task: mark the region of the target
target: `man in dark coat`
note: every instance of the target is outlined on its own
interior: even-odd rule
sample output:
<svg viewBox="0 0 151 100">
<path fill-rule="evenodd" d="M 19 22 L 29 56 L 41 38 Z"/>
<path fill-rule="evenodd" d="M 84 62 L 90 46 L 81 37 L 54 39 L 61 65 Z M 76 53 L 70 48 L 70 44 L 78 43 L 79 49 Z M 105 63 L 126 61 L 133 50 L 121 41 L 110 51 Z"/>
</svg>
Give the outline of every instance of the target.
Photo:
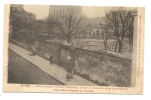
<svg viewBox="0 0 151 100">
<path fill-rule="evenodd" d="M 54 63 L 53 62 L 53 55 L 50 55 L 50 59 L 48 60 L 50 60 L 50 64 Z"/>
</svg>

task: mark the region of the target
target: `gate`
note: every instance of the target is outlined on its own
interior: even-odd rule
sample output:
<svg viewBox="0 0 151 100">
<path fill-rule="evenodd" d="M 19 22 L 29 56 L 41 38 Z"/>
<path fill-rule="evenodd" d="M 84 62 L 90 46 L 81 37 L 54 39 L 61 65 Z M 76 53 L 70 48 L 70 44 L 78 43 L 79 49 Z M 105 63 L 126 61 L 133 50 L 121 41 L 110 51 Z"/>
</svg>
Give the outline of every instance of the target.
<svg viewBox="0 0 151 100">
<path fill-rule="evenodd" d="M 76 50 L 70 47 L 71 46 L 60 45 L 60 52 L 59 61 L 59 65 L 65 68 L 68 68 L 66 67 L 71 66 L 73 69 L 74 71 L 75 65 L 75 58 Z"/>
</svg>

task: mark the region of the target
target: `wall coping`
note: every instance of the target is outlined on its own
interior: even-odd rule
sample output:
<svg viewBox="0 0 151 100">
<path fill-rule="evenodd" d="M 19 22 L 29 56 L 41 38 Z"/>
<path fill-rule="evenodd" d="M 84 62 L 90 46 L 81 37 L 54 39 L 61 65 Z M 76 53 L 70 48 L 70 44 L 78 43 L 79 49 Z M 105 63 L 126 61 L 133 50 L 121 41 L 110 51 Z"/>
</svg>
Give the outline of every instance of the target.
<svg viewBox="0 0 151 100">
<path fill-rule="evenodd" d="M 132 61 L 132 57 L 131 59 L 126 57 L 119 56 L 115 54 L 114 55 L 111 51 L 110 53 L 102 50 L 96 51 L 82 48 L 74 46 L 70 44 L 67 45 L 60 42 L 48 40 L 45 40 L 46 42 L 57 43 L 62 47 L 64 47 L 68 49 L 76 50 L 77 49 L 84 50 L 90 52 L 101 54 L 110 56 L 118 58 Z M 117 52 L 117 54 L 118 54 L 118 53 Z"/>
</svg>

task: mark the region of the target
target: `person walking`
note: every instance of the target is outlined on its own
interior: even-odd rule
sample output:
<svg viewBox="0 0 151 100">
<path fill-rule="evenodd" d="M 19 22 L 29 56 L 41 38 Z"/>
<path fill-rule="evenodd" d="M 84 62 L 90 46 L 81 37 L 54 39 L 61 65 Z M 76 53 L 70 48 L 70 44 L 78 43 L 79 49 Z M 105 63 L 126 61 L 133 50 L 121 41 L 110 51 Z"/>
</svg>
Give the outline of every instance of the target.
<svg viewBox="0 0 151 100">
<path fill-rule="evenodd" d="M 70 76 L 71 72 L 70 74 L 71 70 L 71 67 L 69 66 L 68 65 L 66 77 L 67 81 L 69 81 Z"/>
<path fill-rule="evenodd" d="M 69 66 L 69 68 L 70 78 L 73 78 L 73 67 Z"/>
<path fill-rule="evenodd" d="M 50 56 L 49 60 L 51 65 L 53 62 L 53 55 L 50 55 Z"/>
</svg>

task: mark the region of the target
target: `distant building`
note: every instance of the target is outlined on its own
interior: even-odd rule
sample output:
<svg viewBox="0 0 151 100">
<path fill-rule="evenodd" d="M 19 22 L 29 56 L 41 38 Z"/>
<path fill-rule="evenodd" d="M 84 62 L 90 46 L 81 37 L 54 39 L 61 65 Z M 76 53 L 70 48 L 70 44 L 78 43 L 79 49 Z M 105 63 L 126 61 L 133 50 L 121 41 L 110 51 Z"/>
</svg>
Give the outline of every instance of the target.
<svg viewBox="0 0 151 100">
<path fill-rule="evenodd" d="M 80 6 L 65 6 L 61 5 L 63 6 L 59 5 L 50 5 L 49 8 L 49 13 L 48 18 L 52 17 L 50 18 L 54 17 L 52 18 L 62 17 L 63 18 L 65 14 L 70 12 L 71 11 L 75 11 L 79 13 L 75 13 L 79 15 L 77 16 L 81 16 L 82 15 L 81 8 Z M 58 15 L 59 15 L 59 16 L 58 17 Z M 61 15 L 61 16 L 60 17 L 60 15 Z"/>
<path fill-rule="evenodd" d="M 90 19 L 88 24 L 87 25 L 87 31 L 89 34 L 91 39 L 92 38 L 102 38 L 102 33 L 104 36 L 105 34 L 104 35 L 105 32 L 106 27 L 105 29 L 106 24 L 101 16 L 100 18 L 96 18 Z M 109 36 L 113 35 L 113 29 L 112 31 L 109 27 L 108 33 L 108 37 Z"/>
<path fill-rule="evenodd" d="M 101 26 L 99 23 L 89 23 L 87 26 L 87 31 L 89 34 L 91 38 L 101 38 L 102 37 L 101 32 L 104 32 L 104 28 L 102 27 Z"/>
</svg>

